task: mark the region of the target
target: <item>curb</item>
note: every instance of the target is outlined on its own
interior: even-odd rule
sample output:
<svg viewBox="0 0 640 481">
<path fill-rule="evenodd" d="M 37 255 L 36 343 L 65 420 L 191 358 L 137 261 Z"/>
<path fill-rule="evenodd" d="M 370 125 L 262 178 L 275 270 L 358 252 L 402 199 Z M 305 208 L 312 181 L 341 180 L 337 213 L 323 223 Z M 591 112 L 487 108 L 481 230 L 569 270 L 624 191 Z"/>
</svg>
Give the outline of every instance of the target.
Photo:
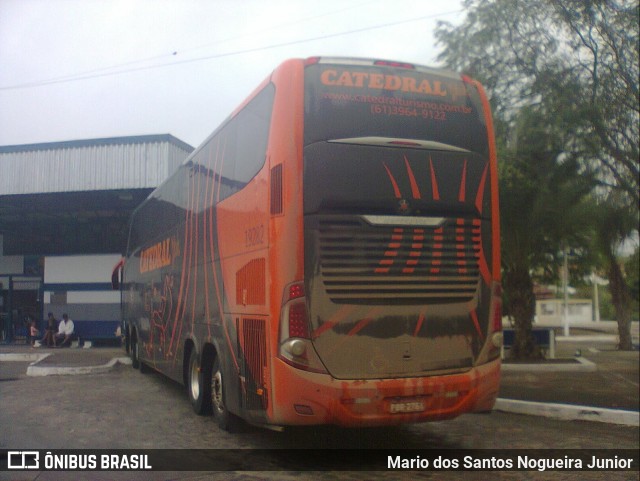
<svg viewBox="0 0 640 481">
<path fill-rule="evenodd" d="M 38 366 L 37 363 L 43 359 L 39 359 L 27 367 L 27 375 L 30 376 L 66 375 L 95 374 L 104 373 L 110 371 L 115 365 L 119 363 L 127 365 L 131 365 L 131 359 L 127 357 L 119 357 L 117 358 L 113 358 L 107 363 L 103 365 L 95 366 L 60 367 L 52 366 Z"/>
<path fill-rule="evenodd" d="M 576 363 L 553 363 L 554 359 L 549 360 L 549 362 L 536 364 L 537 363 L 526 364 L 508 363 L 502 362 L 501 367 L 502 371 L 518 372 L 527 371 L 552 372 L 593 372 L 597 371 L 597 365 L 591 361 L 583 357 L 574 357 Z"/>
<path fill-rule="evenodd" d="M 507 399 L 498 398 L 494 407 L 495 410 L 509 413 L 542 416 L 555 419 L 566 420 L 577 420 L 615 424 L 638 427 L 640 424 L 640 413 L 636 411 L 631 411 L 575 405 L 536 402 Z"/>
<path fill-rule="evenodd" d="M 567 336 L 559 335 L 555 337 L 556 342 L 588 342 L 619 343 L 619 336 L 611 334 L 599 334 L 597 335 L 583 335 Z"/>
<path fill-rule="evenodd" d="M 51 355 L 51 353 L 41 354 L 43 353 L 2 353 L 0 356 L 0 361 L 15 362 L 27 362 L 29 361 L 34 362 L 38 362 L 42 360 Z"/>
</svg>

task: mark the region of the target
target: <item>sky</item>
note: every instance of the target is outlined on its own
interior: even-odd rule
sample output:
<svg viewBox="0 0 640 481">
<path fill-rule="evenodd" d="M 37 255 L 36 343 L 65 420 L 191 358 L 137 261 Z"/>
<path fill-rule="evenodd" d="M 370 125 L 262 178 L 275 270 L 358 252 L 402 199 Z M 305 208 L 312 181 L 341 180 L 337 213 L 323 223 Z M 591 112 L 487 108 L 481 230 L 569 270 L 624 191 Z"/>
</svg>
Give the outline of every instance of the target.
<svg viewBox="0 0 640 481">
<path fill-rule="evenodd" d="M 0 0 L 0 146 L 99 138 L 168 133 L 196 147 L 285 59 L 315 56 L 346 56 L 396 60 L 436 66 L 439 51 L 433 36 L 437 20 L 460 24 L 463 18 L 461 0 L 53 0 Z"/>
</svg>

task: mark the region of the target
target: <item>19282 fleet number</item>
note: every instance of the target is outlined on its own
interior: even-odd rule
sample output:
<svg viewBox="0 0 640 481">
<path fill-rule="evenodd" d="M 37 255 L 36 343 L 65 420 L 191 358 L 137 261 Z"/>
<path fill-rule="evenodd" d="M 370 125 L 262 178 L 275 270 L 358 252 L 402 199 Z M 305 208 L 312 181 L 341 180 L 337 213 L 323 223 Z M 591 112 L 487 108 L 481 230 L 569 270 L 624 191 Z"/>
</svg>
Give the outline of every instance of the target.
<svg viewBox="0 0 640 481">
<path fill-rule="evenodd" d="M 252 247 L 258 245 L 264 244 L 264 225 L 262 224 L 245 230 L 245 247 Z"/>
</svg>

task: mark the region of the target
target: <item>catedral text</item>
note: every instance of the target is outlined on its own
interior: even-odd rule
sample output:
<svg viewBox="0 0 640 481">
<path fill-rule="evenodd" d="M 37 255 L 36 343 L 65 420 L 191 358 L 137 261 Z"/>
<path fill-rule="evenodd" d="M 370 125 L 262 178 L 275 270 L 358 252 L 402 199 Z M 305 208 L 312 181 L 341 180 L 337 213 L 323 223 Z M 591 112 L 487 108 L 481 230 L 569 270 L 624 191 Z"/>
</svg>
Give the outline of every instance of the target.
<svg viewBox="0 0 640 481">
<path fill-rule="evenodd" d="M 143 273 L 148 272 L 171 265 L 175 252 L 175 242 L 172 242 L 172 238 L 167 238 L 148 248 L 141 251 L 140 258 L 140 272 Z"/>
<path fill-rule="evenodd" d="M 331 69 L 328 69 L 321 73 L 321 81 L 323 85 L 374 89 L 378 90 L 399 91 L 414 93 L 419 93 L 432 96 L 445 97 L 449 94 L 440 80 L 418 79 L 414 77 L 355 71 Z"/>
</svg>

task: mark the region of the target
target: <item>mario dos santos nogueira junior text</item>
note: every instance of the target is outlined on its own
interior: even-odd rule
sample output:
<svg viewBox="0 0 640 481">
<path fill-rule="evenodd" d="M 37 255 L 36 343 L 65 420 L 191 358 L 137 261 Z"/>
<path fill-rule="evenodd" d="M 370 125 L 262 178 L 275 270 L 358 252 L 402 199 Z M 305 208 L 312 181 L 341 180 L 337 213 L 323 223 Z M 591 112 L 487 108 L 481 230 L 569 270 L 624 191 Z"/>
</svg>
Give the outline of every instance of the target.
<svg viewBox="0 0 640 481">
<path fill-rule="evenodd" d="M 450 456 L 439 456 L 432 458 L 418 456 L 414 457 L 387 456 L 387 469 L 461 470 L 535 470 L 539 471 L 556 470 L 628 470 L 633 469 L 634 459 L 616 456 L 604 457 L 591 456 L 586 459 L 579 457 L 564 456 L 540 457 L 521 455 L 509 457 L 498 457 L 494 456 L 478 457 L 467 455 L 462 457 Z"/>
</svg>

